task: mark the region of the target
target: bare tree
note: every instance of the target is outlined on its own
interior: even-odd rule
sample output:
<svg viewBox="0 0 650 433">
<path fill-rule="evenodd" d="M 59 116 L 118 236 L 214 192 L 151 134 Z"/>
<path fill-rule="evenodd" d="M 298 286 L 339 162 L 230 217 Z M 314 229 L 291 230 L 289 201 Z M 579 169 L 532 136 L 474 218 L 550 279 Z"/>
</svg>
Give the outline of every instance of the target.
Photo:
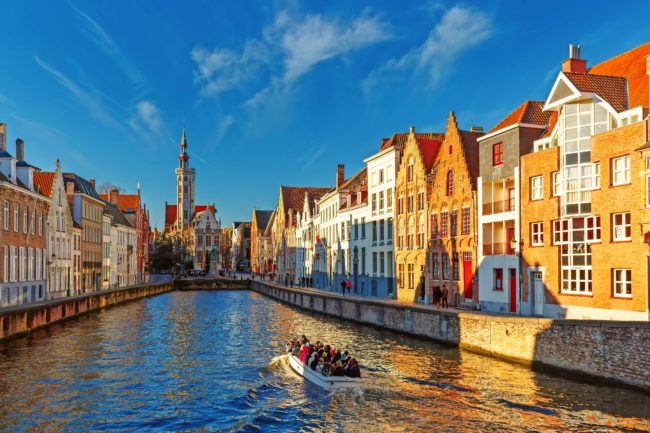
<svg viewBox="0 0 650 433">
<path fill-rule="evenodd" d="M 96 189 L 99 194 L 101 194 L 108 195 L 111 190 L 116 189 L 121 193 L 125 193 L 125 189 L 119 186 L 113 184 L 109 182 L 105 182 L 101 184 Z"/>
</svg>

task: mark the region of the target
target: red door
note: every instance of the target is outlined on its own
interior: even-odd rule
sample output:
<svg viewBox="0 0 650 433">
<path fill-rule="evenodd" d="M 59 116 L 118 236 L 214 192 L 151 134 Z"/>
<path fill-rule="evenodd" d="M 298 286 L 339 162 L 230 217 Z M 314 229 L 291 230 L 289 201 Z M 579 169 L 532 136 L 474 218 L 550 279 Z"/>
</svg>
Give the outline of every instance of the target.
<svg viewBox="0 0 650 433">
<path fill-rule="evenodd" d="M 514 254 L 514 252 L 511 241 L 514 239 L 515 235 L 515 229 L 511 227 L 506 229 L 506 240 L 505 251 L 507 251 L 507 254 L 511 254 L 510 255 Z"/>
<path fill-rule="evenodd" d="M 515 313 L 517 308 L 516 291 L 516 269 L 509 269 L 510 274 L 509 283 L 510 312 Z"/>
<path fill-rule="evenodd" d="M 472 260 L 468 261 L 463 261 L 464 283 L 464 295 L 465 299 L 472 299 L 473 295 L 472 284 L 472 279 L 473 275 L 472 268 Z"/>
</svg>

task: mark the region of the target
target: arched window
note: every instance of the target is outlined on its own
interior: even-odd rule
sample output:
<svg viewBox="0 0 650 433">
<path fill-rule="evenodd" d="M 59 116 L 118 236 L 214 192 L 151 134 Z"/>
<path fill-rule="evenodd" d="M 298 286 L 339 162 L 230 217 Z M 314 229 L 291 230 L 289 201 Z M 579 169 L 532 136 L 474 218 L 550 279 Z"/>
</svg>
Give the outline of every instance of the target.
<svg viewBox="0 0 650 433">
<path fill-rule="evenodd" d="M 452 170 L 449 170 L 447 174 L 446 195 L 449 196 L 454 194 L 454 174 Z"/>
</svg>

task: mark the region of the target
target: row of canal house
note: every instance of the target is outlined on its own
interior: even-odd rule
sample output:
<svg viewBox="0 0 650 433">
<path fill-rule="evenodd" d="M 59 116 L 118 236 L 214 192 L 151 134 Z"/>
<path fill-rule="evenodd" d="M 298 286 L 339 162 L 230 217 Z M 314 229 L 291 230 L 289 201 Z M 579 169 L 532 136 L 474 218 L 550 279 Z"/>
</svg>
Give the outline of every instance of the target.
<svg viewBox="0 0 650 433">
<path fill-rule="evenodd" d="M 408 131 L 383 140 L 378 151 L 364 161 L 364 168 L 346 179 L 343 165 L 338 166 L 334 188 L 281 187 L 279 201 L 267 230 L 269 248 L 258 248 L 265 272 L 275 272 L 284 283 L 302 284 L 306 278 L 313 287 L 340 292 L 340 282 L 350 280 L 356 295 L 398 299 L 409 302 L 430 302 L 436 287 L 448 290 L 450 305 L 494 312 L 559 318 L 647 320 L 650 279 L 650 150 L 648 117 L 650 69 L 650 42 L 590 68 L 581 56 L 579 47 L 572 47 L 544 101 L 526 100 L 486 133 L 480 128 L 461 129 L 453 112 L 449 114 L 446 131 L 436 133 Z"/>
<path fill-rule="evenodd" d="M 102 199 L 96 192 L 93 179 L 89 181 L 73 173 L 63 173 L 57 159 L 55 171 L 45 172 L 25 161 L 25 143 L 20 139 L 16 140 L 15 157 L 8 152 L 6 144 L 6 124 L 0 124 L 0 264 L 0 308 L 77 295 L 106 288 L 133 284 L 145 278 L 147 256 L 138 252 L 138 217 L 146 222 L 143 226 L 148 230 L 148 212 L 140 210 L 133 223 L 129 221 L 129 211 L 121 212 L 116 196 L 114 202 Z M 141 236 L 147 242 L 148 233 Z"/>
</svg>

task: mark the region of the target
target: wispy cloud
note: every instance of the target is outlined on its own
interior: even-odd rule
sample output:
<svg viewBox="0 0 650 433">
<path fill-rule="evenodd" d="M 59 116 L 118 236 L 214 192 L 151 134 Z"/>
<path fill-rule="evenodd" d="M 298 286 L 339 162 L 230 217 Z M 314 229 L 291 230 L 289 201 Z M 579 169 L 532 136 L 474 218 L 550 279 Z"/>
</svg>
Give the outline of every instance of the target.
<svg viewBox="0 0 650 433">
<path fill-rule="evenodd" d="M 98 23 L 88 15 L 75 7 L 75 11 L 81 19 L 83 26 L 85 32 L 95 45 L 111 57 L 122 70 L 129 80 L 133 83 L 139 86 L 143 86 L 145 82 L 143 75 L 138 68 L 131 63 L 125 56 L 114 41 Z"/>
<path fill-rule="evenodd" d="M 80 85 L 76 83 L 63 74 L 46 63 L 37 56 L 34 57 L 35 62 L 44 70 L 54 77 L 59 84 L 71 93 L 75 100 L 84 108 L 98 121 L 105 125 L 113 127 L 120 125 L 112 115 L 108 112 L 103 103 L 99 94 L 91 89 L 85 89 Z"/>
<path fill-rule="evenodd" d="M 197 45 L 191 52 L 191 57 L 195 64 L 194 79 L 201 87 L 201 93 L 205 96 L 214 96 L 233 89 L 246 82 L 259 78 L 258 72 L 265 68 L 268 72 L 266 81 L 249 101 L 248 106 L 256 106 L 268 95 L 273 95 L 281 87 L 287 87 L 314 68 L 319 63 L 339 57 L 385 40 L 391 37 L 388 25 L 377 16 L 373 16 L 366 10 L 359 16 L 349 21 L 318 15 L 292 16 L 286 11 L 281 11 L 276 15 L 273 23 L 262 30 L 262 36 L 258 39 L 247 40 L 240 52 L 218 47 L 212 50 Z"/>
<path fill-rule="evenodd" d="M 390 59 L 386 64 L 372 71 L 362 83 L 362 88 L 366 94 L 370 93 L 376 86 L 379 81 L 396 79 L 413 74 L 423 75 L 429 86 L 434 85 L 449 68 L 452 63 L 462 52 L 479 43 L 489 37 L 491 33 L 490 18 L 485 14 L 476 10 L 460 6 L 456 6 L 444 12 L 439 22 L 435 25 L 422 45 L 409 51 L 401 57 Z"/>
<path fill-rule="evenodd" d="M 132 128 L 137 131 L 141 131 L 143 130 L 157 134 L 161 134 L 163 127 L 163 123 L 160 111 L 154 102 L 147 100 L 140 100 L 135 106 L 135 111 L 132 116 L 129 123 Z"/>
<path fill-rule="evenodd" d="M 328 148 L 324 145 L 323 145 L 314 152 L 313 153 L 309 159 L 303 164 L 303 170 L 307 169 L 309 167 L 321 157 L 326 150 Z"/>
</svg>

